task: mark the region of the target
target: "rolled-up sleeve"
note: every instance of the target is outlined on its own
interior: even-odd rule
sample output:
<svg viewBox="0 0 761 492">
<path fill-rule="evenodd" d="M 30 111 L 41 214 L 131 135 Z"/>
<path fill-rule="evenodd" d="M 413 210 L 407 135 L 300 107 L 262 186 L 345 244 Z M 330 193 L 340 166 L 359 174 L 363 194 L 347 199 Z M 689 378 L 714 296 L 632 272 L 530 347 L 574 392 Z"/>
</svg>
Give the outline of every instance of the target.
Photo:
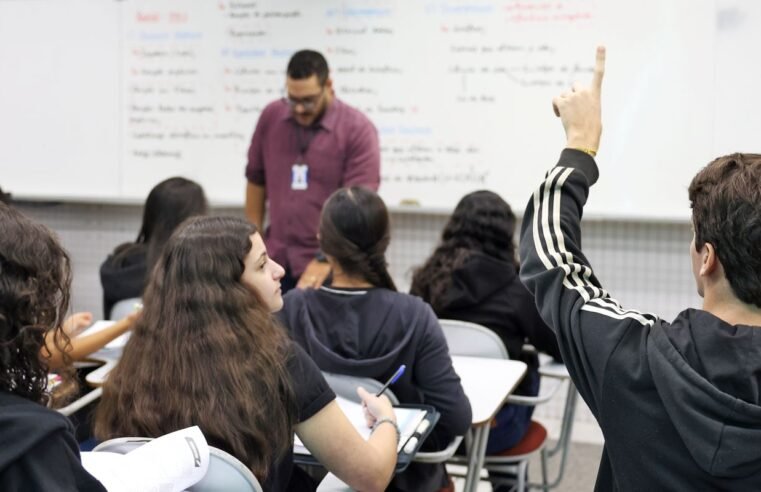
<svg viewBox="0 0 761 492">
<path fill-rule="evenodd" d="M 266 182 L 264 162 L 264 151 L 263 147 L 266 136 L 267 128 L 269 125 L 269 119 L 266 107 L 261 114 L 256 126 L 248 152 L 248 159 L 245 173 L 246 177 L 249 182 L 263 186 Z"/>
</svg>

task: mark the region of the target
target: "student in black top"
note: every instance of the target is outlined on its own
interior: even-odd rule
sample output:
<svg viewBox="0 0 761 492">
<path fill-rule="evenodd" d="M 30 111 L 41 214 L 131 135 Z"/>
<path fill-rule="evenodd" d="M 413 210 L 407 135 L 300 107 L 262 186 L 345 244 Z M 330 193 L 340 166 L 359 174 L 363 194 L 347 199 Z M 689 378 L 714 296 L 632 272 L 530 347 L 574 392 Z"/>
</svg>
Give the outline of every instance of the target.
<svg viewBox="0 0 761 492">
<path fill-rule="evenodd" d="M 548 353 L 559 360 L 560 356 L 554 334 L 541 319 L 530 294 L 520 282 L 513 238 L 516 219 L 509 205 L 498 195 L 490 191 L 475 191 L 461 199 L 443 230 L 440 243 L 425 264 L 414 272 L 410 293 L 430 303 L 439 319 L 454 319 L 477 323 L 494 331 L 504 343 L 510 357 L 527 362 L 528 372 L 514 393 L 519 395 L 537 396 L 539 387 L 538 360 L 537 355 L 524 353 L 522 348 L 528 341 L 538 350 Z M 487 453 L 496 453 L 513 447 L 523 438 L 531 420 L 534 407 L 505 405 L 498 414 L 489 435 Z"/>
<path fill-rule="evenodd" d="M 110 319 L 112 307 L 118 301 L 142 296 L 147 277 L 160 253 L 161 249 L 177 226 L 190 216 L 206 215 L 208 206 L 203 190 L 196 182 L 180 177 L 173 177 L 160 182 L 150 191 L 144 206 L 142 225 L 135 242 L 119 245 L 100 267 L 100 277 L 103 290 L 103 300 L 104 318 Z"/>
<path fill-rule="evenodd" d="M 694 236 L 689 248 L 698 293 L 703 297 L 703 309 L 686 309 L 671 324 L 651 314 L 624 308 L 603 289 L 582 251 L 580 221 L 588 193 L 599 176 L 594 158 L 601 136 L 600 96 L 606 51 L 599 47 L 593 83 L 589 88 L 579 84 L 553 101 L 567 134 L 567 148 L 529 202 L 523 224 L 521 247 L 521 278 L 535 295 L 541 314 L 558 335 L 560 349 L 573 380 L 601 426 L 605 442 L 595 490 L 761 490 L 761 274 L 761 154 L 733 154 L 715 159 L 696 175 L 689 186 Z"/>
<path fill-rule="evenodd" d="M 338 189 L 323 205 L 319 231 L 320 246 L 330 263 L 333 274 L 331 286 L 318 289 L 294 290 L 286 294 L 281 318 L 296 342 L 302 346 L 322 370 L 386 381 L 404 363 L 407 367 L 406 373 L 390 388 L 402 403 L 423 403 L 433 405 L 441 414 L 441 418 L 424 445 L 426 449 L 442 449 L 456 436 L 465 434 L 471 423 L 471 408 L 452 365 L 442 330 L 430 307 L 418 298 L 397 292 L 386 266 L 385 252 L 390 240 L 388 212 L 381 198 L 375 192 L 359 187 Z M 428 465 L 413 463 L 405 472 L 395 477 L 390 490 L 419 491 L 435 491 L 450 485 L 443 465 Z"/>
<path fill-rule="evenodd" d="M 42 354 L 46 333 L 52 331 L 55 335 L 51 340 L 64 354 L 69 340 L 61 327 L 68 305 L 71 274 L 69 257 L 48 229 L 32 221 L 0 202 L 0 332 L 0 489 L 5 492 L 26 491 L 105 491 L 102 485 L 82 468 L 78 448 L 71 425 L 66 417 L 45 407 L 50 397 L 46 392 L 48 367 L 47 360 Z M 56 394 L 61 399 L 73 388 L 70 371 L 62 371 L 63 380 Z"/>
<path fill-rule="evenodd" d="M 396 461 L 397 430 L 393 411 L 387 397 L 378 398 L 360 389 L 360 394 L 377 426 L 368 441 L 363 440 L 339 408 L 334 394 L 311 359 L 289 339 L 270 313 L 282 307 L 280 281 L 285 271 L 267 256 L 265 245 L 255 227 L 240 218 L 198 217 L 185 222 L 168 241 L 149 280 L 142 310 L 119 363 L 109 376 L 97 411 L 95 433 L 101 439 L 125 436 L 158 436 L 192 425 L 198 425 L 210 444 L 230 452 L 248 466 L 260 480 L 267 491 L 306 491 L 316 489 L 310 478 L 293 465 L 293 431 L 319 461 L 350 486 L 364 490 L 382 490 L 390 480 Z"/>
</svg>

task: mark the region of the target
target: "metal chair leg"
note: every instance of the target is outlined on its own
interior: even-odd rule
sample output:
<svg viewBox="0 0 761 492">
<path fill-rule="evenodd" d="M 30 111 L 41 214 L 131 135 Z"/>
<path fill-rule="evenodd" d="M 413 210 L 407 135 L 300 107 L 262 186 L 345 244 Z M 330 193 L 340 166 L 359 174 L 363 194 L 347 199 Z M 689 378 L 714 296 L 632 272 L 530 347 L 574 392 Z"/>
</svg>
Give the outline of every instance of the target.
<svg viewBox="0 0 761 492">
<path fill-rule="evenodd" d="M 547 471 L 548 464 L 548 460 L 547 453 L 545 449 L 543 449 L 540 454 L 541 465 L 542 483 L 542 488 L 544 492 L 549 492 L 548 481 L 548 469 Z"/>
<path fill-rule="evenodd" d="M 528 460 L 523 460 L 525 461 L 520 462 L 518 466 L 518 470 L 517 489 L 518 492 L 525 492 L 527 489 L 527 474 Z"/>
<path fill-rule="evenodd" d="M 576 388 L 573 383 L 569 379 L 569 385 L 567 390 L 566 403 L 561 424 L 561 432 L 557 442 L 553 448 L 543 450 L 541 455 L 542 461 L 542 477 L 543 483 L 540 484 L 532 483 L 527 484 L 529 488 L 535 488 L 544 490 L 546 492 L 558 486 L 563 477 L 567 460 L 568 449 L 570 445 L 571 436 L 578 395 Z M 561 453 L 560 463 L 556 478 L 550 483 L 548 483 L 547 473 L 548 460 L 558 453 Z"/>
</svg>

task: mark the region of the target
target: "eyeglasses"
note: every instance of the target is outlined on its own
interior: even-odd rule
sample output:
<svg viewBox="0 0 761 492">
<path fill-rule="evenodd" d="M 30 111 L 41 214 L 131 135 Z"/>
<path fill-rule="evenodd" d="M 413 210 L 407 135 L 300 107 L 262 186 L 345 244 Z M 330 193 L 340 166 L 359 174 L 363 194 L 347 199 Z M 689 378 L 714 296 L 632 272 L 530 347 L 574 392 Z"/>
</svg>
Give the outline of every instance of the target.
<svg viewBox="0 0 761 492">
<path fill-rule="evenodd" d="M 304 111 L 311 111 L 315 109 L 319 103 L 325 91 L 325 87 L 319 92 L 321 93 L 315 95 L 301 98 L 294 98 L 289 95 L 285 89 L 283 89 L 283 101 L 284 99 L 293 110 L 297 105 L 301 105 Z"/>
</svg>

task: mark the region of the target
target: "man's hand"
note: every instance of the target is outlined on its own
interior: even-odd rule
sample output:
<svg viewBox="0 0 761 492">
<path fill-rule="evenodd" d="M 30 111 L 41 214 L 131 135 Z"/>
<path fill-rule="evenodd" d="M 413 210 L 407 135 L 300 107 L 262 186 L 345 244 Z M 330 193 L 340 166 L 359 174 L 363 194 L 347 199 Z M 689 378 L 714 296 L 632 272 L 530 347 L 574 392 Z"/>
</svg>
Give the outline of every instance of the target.
<svg viewBox="0 0 761 492">
<path fill-rule="evenodd" d="M 298 281 L 297 288 L 303 289 L 310 288 L 320 288 L 330 273 L 331 269 L 330 264 L 325 262 L 320 262 L 314 259 L 308 265 Z"/>
<path fill-rule="evenodd" d="M 553 99 L 553 107 L 555 114 L 561 118 L 567 136 L 567 147 L 594 151 L 598 151 L 602 128 L 600 99 L 602 82 L 604 74 L 606 52 L 604 46 L 598 46 L 596 54 L 596 61 L 593 79 L 590 86 L 585 86 L 577 82 L 573 86 L 570 92 L 565 92 Z"/>
</svg>

